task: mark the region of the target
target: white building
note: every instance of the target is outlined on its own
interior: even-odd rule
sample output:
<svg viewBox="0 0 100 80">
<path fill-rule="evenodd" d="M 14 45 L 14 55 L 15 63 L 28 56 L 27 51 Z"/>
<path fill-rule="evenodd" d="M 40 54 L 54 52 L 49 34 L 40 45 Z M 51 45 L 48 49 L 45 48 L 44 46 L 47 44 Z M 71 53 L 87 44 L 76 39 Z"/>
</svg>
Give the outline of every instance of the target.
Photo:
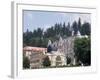
<svg viewBox="0 0 100 80">
<path fill-rule="evenodd" d="M 43 64 L 43 59 L 47 56 L 48 56 L 50 61 L 51 61 L 51 66 L 59 66 L 72 65 L 70 64 L 75 65 L 76 63 L 76 62 L 74 50 L 74 42 L 75 38 L 78 38 L 76 37 L 81 38 L 86 37 L 87 39 L 87 36 L 81 36 L 80 32 L 78 31 L 77 35 L 75 36 L 74 36 L 72 31 L 72 36 L 65 39 L 61 39 L 63 38 L 61 36 L 58 41 L 53 42 L 52 43 L 50 39 L 48 42 L 47 48 L 35 47 L 31 47 L 29 46 L 23 48 L 25 49 L 23 49 L 26 57 L 27 56 L 30 60 L 31 64 L 30 62 L 30 68 L 39 68 L 43 67 L 43 66 L 42 62 Z M 67 58 L 68 56 L 71 60 L 70 63 L 67 64 Z"/>
<path fill-rule="evenodd" d="M 24 56 L 28 57 L 30 61 L 30 68 L 39 68 L 44 67 L 42 65 L 43 59 L 45 56 L 45 54 L 47 50 L 47 48 L 33 47 L 27 46 L 23 48 L 23 52 Z"/>
</svg>

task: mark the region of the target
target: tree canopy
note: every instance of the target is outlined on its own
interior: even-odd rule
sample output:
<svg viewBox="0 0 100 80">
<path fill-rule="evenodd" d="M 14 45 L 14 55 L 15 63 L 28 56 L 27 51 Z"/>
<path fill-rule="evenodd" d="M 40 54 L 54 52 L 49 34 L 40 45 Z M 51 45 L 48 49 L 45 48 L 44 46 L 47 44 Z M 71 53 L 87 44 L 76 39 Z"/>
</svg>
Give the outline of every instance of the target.
<svg viewBox="0 0 100 80">
<path fill-rule="evenodd" d="M 91 54 L 90 41 L 91 43 L 90 38 L 77 38 L 75 41 L 74 47 L 75 55 L 77 58 L 77 62 L 81 61 L 84 65 L 90 65 L 91 63 Z"/>
<path fill-rule="evenodd" d="M 26 32 L 23 32 L 23 46 L 32 46 L 43 47 L 47 47 L 48 42 L 49 38 L 51 41 L 55 41 L 59 39 L 60 35 L 63 39 L 63 37 L 66 38 L 72 36 L 72 31 L 74 31 L 74 35 L 76 35 L 79 30 L 82 36 L 83 35 L 90 35 L 91 32 L 90 27 L 91 27 L 90 23 L 86 22 L 82 24 L 81 22 L 81 18 L 80 17 L 78 21 L 74 21 L 71 25 L 69 21 L 67 25 L 65 22 L 61 23 L 56 23 L 50 27 L 45 30 L 44 31 L 41 27 L 36 29 L 32 31 L 33 30 L 29 31 L 28 28 Z M 44 27 L 45 29 L 45 26 Z"/>
<path fill-rule="evenodd" d="M 30 68 L 30 60 L 27 58 L 29 57 L 23 56 L 23 68 L 25 69 Z"/>
</svg>

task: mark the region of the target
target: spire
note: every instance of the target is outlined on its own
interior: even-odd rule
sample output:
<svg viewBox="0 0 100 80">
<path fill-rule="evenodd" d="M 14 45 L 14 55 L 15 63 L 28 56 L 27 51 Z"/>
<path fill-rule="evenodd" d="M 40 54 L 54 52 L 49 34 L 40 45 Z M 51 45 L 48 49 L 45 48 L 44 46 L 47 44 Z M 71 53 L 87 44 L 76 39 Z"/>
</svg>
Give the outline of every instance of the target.
<svg viewBox="0 0 100 80">
<path fill-rule="evenodd" d="M 58 45 L 60 48 L 63 44 L 63 40 L 61 36 L 60 36 Z"/>
<path fill-rule="evenodd" d="M 74 31 L 72 31 L 72 36 L 74 36 Z"/>
<path fill-rule="evenodd" d="M 78 29 L 77 34 L 76 36 L 80 38 L 82 37 L 80 31 Z"/>
<path fill-rule="evenodd" d="M 60 35 L 59 42 L 60 47 L 61 46 L 63 41 L 61 36 Z"/>
<path fill-rule="evenodd" d="M 59 41 L 62 42 L 62 37 L 60 35 Z"/>
<path fill-rule="evenodd" d="M 77 36 L 81 36 L 80 31 L 78 29 Z"/>
<path fill-rule="evenodd" d="M 48 41 L 48 46 L 51 46 L 52 44 L 51 40 Z"/>
</svg>

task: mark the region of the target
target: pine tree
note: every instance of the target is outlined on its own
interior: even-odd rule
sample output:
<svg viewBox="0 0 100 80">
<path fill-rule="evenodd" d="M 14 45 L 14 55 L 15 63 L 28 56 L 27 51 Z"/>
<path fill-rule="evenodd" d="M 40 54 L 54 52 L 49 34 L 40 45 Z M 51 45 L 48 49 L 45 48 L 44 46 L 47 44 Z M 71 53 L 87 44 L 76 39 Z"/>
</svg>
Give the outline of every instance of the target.
<svg viewBox="0 0 100 80">
<path fill-rule="evenodd" d="M 77 35 L 78 29 L 78 25 L 76 21 L 74 21 L 72 27 L 74 31 L 74 35 Z"/>
<path fill-rule="evenodd" d="M 78 23 L 78 29 L 80 32 L 81 34 L 81 18 L 79 18 Z"/>
</svg>

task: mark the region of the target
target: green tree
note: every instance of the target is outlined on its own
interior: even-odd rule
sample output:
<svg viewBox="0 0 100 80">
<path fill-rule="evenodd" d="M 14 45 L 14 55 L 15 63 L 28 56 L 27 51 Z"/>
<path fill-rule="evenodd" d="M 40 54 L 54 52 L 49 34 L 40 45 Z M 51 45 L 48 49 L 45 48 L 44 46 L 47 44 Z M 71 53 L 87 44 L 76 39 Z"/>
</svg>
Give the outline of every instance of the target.
<svg viewBox="0 0 100 80">
<path fill-rule="evenodd" d="M 43 35 L 43 30 L 40 28 L 38 28 L 37 31 L 37 37 L 42 37 Z"/>
<path fill-rule="evenodd" d="M 32 32 L 27 29 L 27 31 L 23 33 L 23 41 L 24 45 L 22 46 L 24 46 L 27 45 L 25 46 L 30 45 L 30 41 L 33 35 Z"/>
<path fill-rule="evenodd" d="M 78 29 L 80 32 L 81 34 L 81 26 L 82 28 L 81 22 L 81 18 L 79 18 L 78 23 Z"/>
<path fill-rule="evenodd" d="M 44 67 L 48 67 L 51 66 L 51 61 L 50 61 L 48 56 L 46 56 L 43 60 L 43 65 Z"/>
<path fill-rule="evenodd" d="M 71 36 L 71 32 L 72 33 L 70 29 L 71 29 L 70 24 L 68 21 L 67 30 L 67 36 Z"/>
<path fill-rule="evenodd" d="M 85 22 L 82 26 L 81 30 L 81 34 L 84 35 L 90 35 L 91 31 L 91 27 L 90 29 L 91 25 L 89 23 Z"/>
<path fill-rule="evenodd" d="M 78 25 L 76 21 L 74 21 L 72 27 L 74 31 L 74 35 L 76 35 L 78 31 Z"/>
<path fill-rule="evenodd" d="M 29 58 L 23 55 L 23 68 L 25 69 L 30 68 L 30 60 L 28 59 Z"/>
<path fill-rule="evenodd" d="M 74 47 L 75 55 L 77 58 L 77 62 L 80 61 L 85 65 L 90 65 L 91 63 L 91 53 L 90 42 L 90 38 L 78 38 L 75 40 Z"/>
<path fill-rule="evenodd" d="M 48 37 L 48 38 L 52 36 L 53 38 L 55 36 L 53 27 L 49 28 L 48 28 L 45 33 L 46 37 Z"/>
</svg>

